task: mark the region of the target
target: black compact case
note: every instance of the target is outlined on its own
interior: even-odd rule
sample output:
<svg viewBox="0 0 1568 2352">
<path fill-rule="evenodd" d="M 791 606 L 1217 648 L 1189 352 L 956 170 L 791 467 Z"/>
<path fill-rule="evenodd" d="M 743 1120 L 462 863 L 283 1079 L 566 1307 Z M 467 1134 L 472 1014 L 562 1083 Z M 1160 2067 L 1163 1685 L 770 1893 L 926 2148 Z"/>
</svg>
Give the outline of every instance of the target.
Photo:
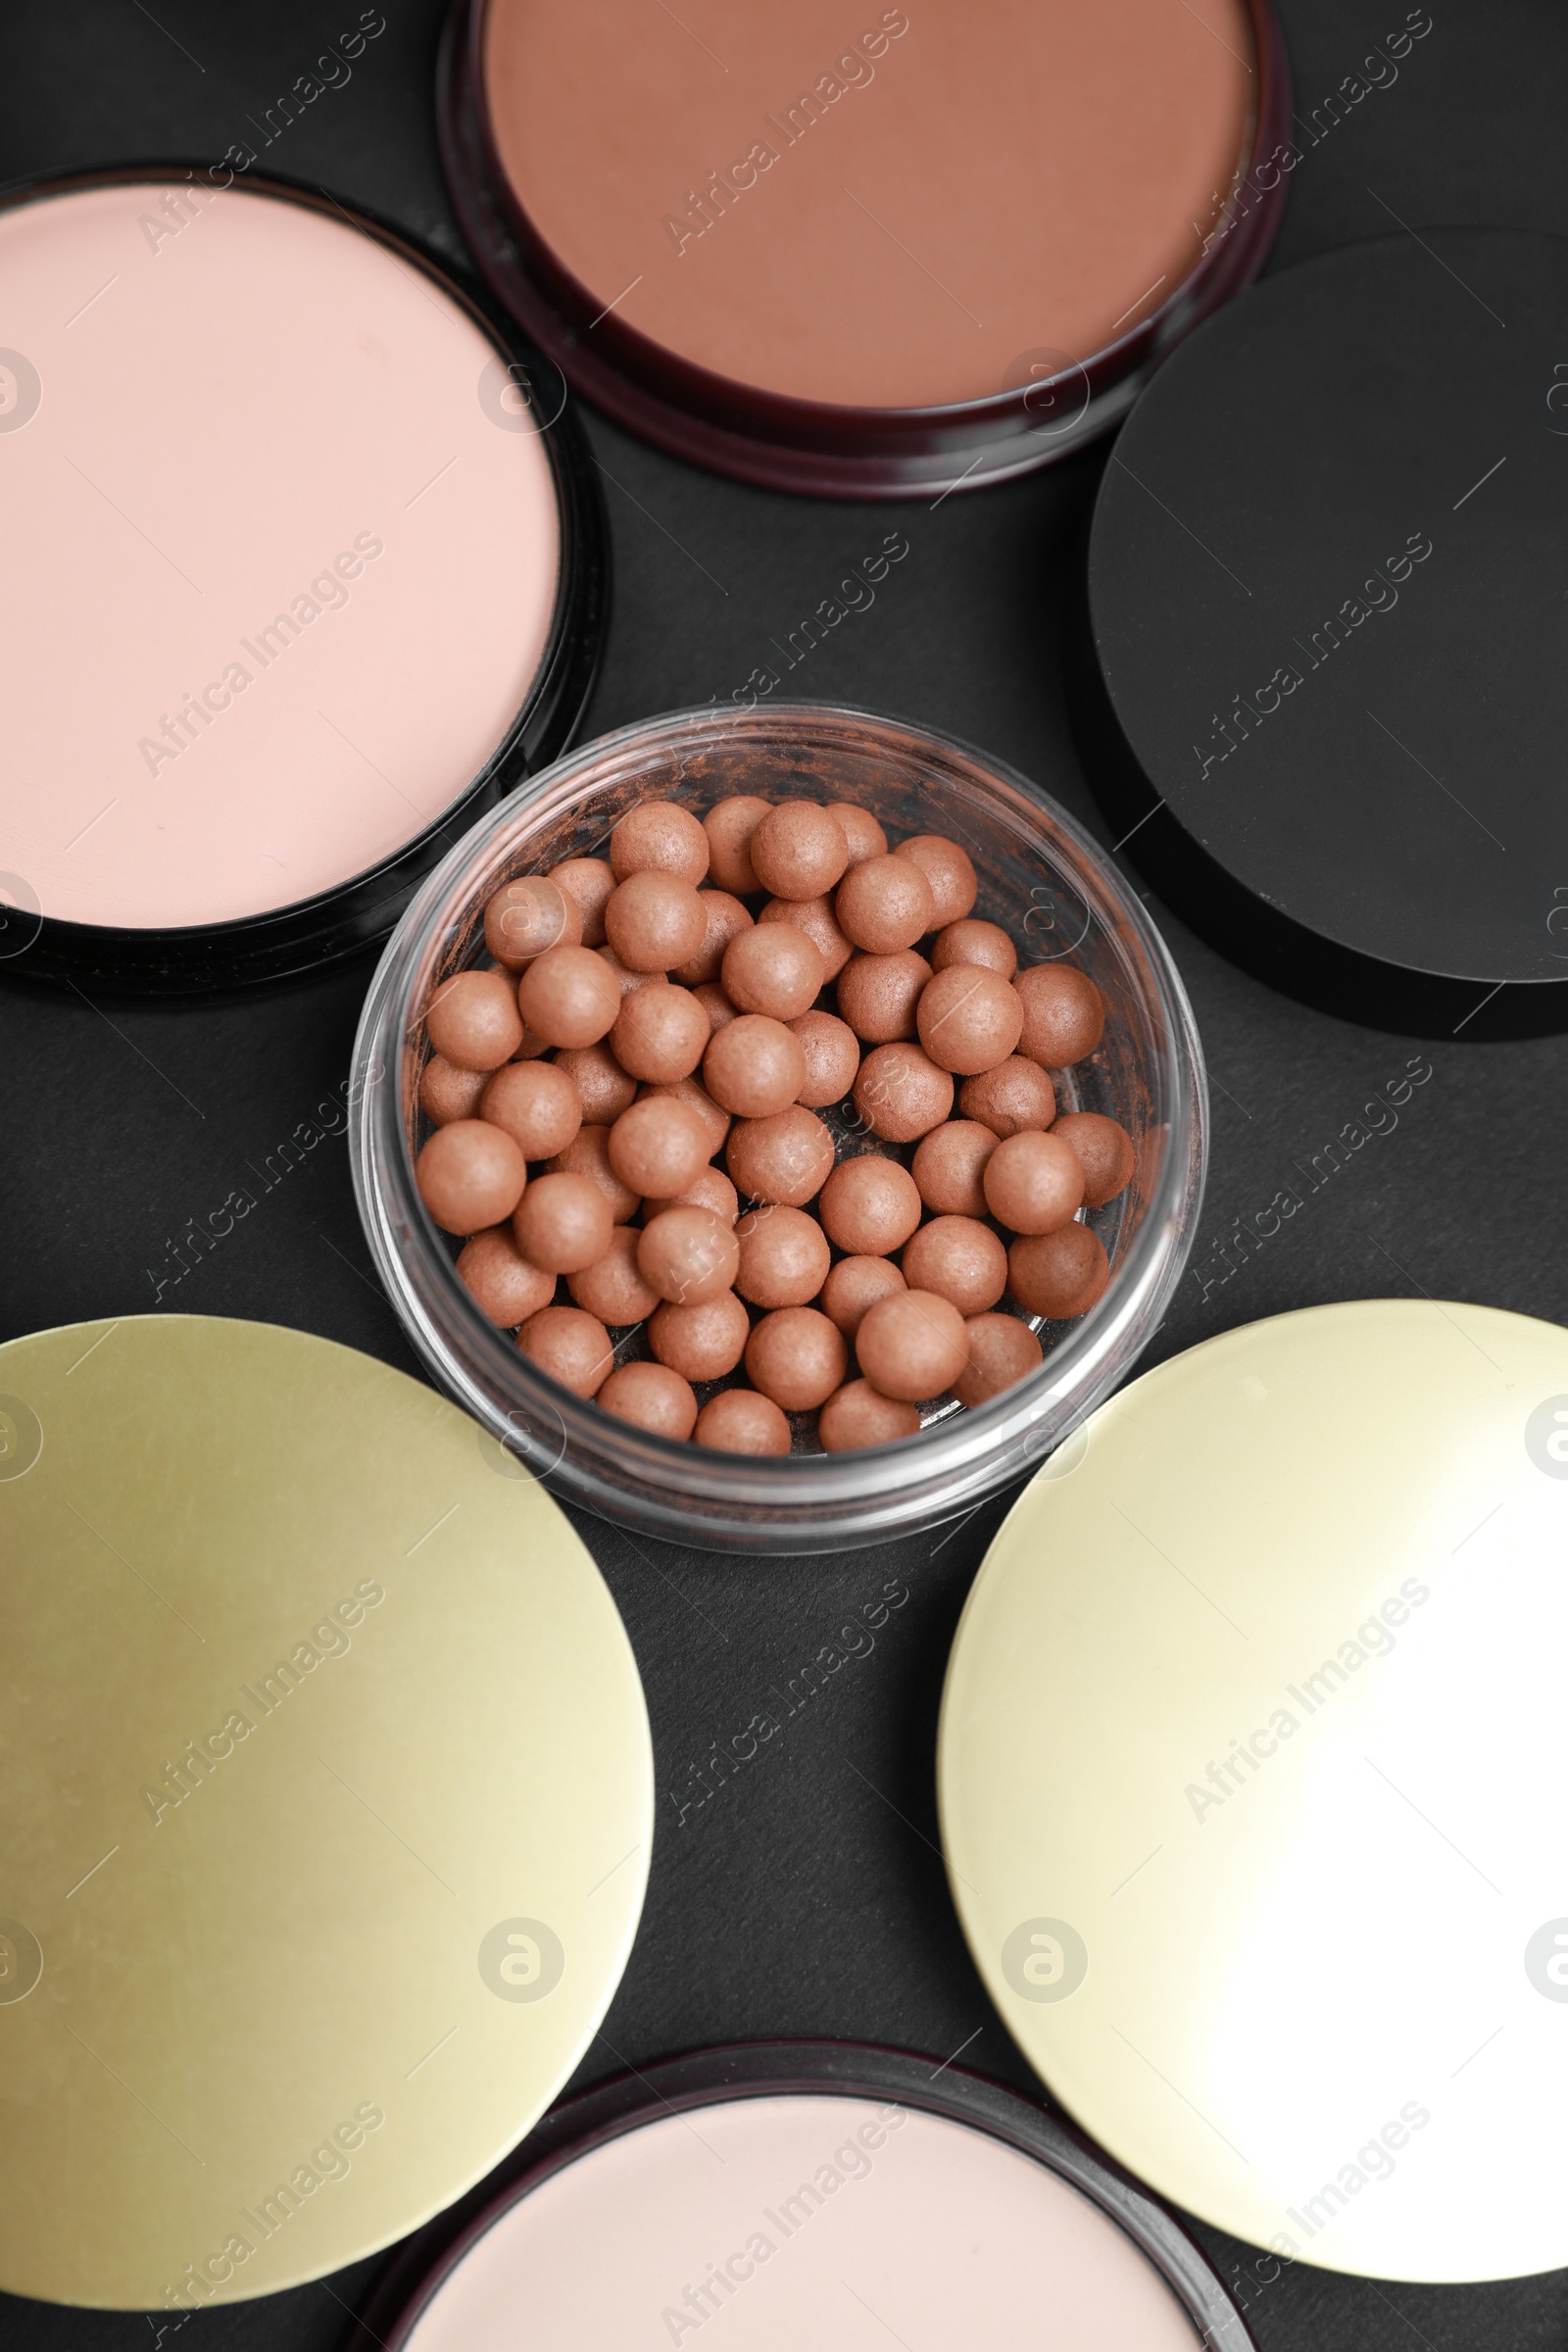
<svg viewBox="0 0 1568 2352">
<path fill-rule="evenodd" d="M 1433 1036 L 1516 1037 L 1568 1029 L 1568 795 L 1561 784 L 1568 689 L 1562 650 L 1568 580 L 1559 515 L 1568 468 L 1568 240 L 1496 229 L 1402 230 L 1282 271 L 1200 328 L 1152 384 L 1111 454 L 1093 517 L 1075 717 L 1083 754 L 1118 841 L 1184 919 L 1257 977 L 1348 1019 Z"/>
</svg>

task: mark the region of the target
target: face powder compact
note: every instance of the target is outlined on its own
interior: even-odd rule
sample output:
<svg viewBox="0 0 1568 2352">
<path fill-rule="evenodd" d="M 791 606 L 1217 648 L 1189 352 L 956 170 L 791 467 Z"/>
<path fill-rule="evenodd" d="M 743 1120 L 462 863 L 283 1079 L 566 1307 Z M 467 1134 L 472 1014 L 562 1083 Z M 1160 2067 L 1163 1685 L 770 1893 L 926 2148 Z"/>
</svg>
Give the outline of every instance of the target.
<svg viewBox="0 0 1568 2352">
<path fill-rule="evenodd" d="M 1568 238 L 1493 228 L 1426 228 L 1359 242 L 1273 275 L 1197 332 L 1142 397 L 1111 454 L 1096 503 L 1089 558 L 1088 642 L 1069 665 L 1082 757 L 1115 833 L 1154 887 L 1209 942 L 1267 983 L 1350 1021 L 1466 1042 L 1568 1030 L 1568 815 L 1559 775 L 1568 703 L 1560 647 L 1564 577 L 1556 513 L 1568 441 L 1568 374 L 1561 324 L 1568 298 Z"/>
<path fill-rule="evenodd" d="M 873 497 L 999 479 L 1048 463 L 1122 416 L 1147 374 L 1185 332 L 1261 268 L 1284 199 L 1290 101 L 1283 48 L 1267 0 L 1103 0 L 1090 11 L 1063 0 L 936 0 L 928 8 L 868 10 L 859 30 L 826 0 L 772 11 L 701 0 L 679 12 L 612 0 L 554 10 L 539 0 L 474 0 L 451 18 L 440 103 L 447 178 L 468 240 L 498 297 L 595 406 L 677 455 L 758 483 L 824 495 Z"/>
<path fill-rule="evenodd" d="M 950 1662 L 939 1735 L 939 1807 L 953 1893 L 978 1969 L 1020 2048 L 1078 2124 L 1159 2195 L 1279 2259 L 1378 2279 L 1458 2282 L 1519 2278 L 1568 2264 L 1567 1802 L 1560 1758 L 1561 1660 L 1568 1636 L 1568 1333 L 1546 1322 L 1469 1303 L 1376 1299 L 1298 1311 L 1225 1333 L 1136 1380 L 1088 1419 L 1026 1490 L 995 1540 L 966 1604 Z"/>
<path fill-rule="evenodd" d="M 651 2064 L 559 2107 L 528 2142 L 526 2171 L 477 2210 L 462 2209 L 404 2251 L 354 2339 L 354 2352 L 384 2342 L 391 2352 L 456 2352 L 505 2339 L 538 2346 L 696 2344 L 711 2325 L 735 2352 L 783 2352 L 806 2341 L 862 2352 L 884 2345 L 1050 2343 L 1055 2352 L 1249 2352 L 1251 2339 L 1204 2258 L 1156 2204 L 1029 2099 L 975 2076 L 903 2053 L 844 2043 L 796 2041 L 709 2049 Z"/>
<path fill-rule="evenodd" d="M 0 598 L 10 675 L 0 774 L 5 956 L 19 971 L 151 991 L 192 991 L 310 968 L 388 930 L 415 884 L 471 820 L 569 738 L 592 676 L 604 594 L 597 498 L 550 370 L 409 246 L 321 197 L 276 186 L 113 172 L 31 190 L 0 211 L 5 350 L 0 351 L 0 517 L 9 553 Z"/>
<path fill-rule="evenodd" d="M 39 1333 L 0 1348 L 0 1812 L 8 1827 L 0 1897 L 0 2058 L 9 2120 L 0 2145 L 1 2284 L 9 2293 L 88 2307 L 182 2314 L 324 2278 L 416 2229 L 490 2173 L 560 2091 L 597 2034 L 629 1955 L 647 1877 L 654 1796 L 648 1720 L 630 1643 L 594 1562 L 554 1502 L 463 1415 L 414 1380 L 344 1347 L 270 1325 L 162 1313 Z"/>
</svg>

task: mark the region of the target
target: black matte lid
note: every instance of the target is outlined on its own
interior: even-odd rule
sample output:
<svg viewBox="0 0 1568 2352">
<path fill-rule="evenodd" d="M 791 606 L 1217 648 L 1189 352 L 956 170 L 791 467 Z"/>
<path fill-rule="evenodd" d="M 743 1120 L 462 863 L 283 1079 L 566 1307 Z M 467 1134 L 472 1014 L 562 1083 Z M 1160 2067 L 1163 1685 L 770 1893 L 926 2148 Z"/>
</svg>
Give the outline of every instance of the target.
<svg viewBox="0 0 1568 2352">
<path fill-rule="evenodd" d="M 1112 453 L 1095 513 L 1088 574 L 1094 655 L 1079 715 L 1092 772 L 1127 852 L 1185 917 L 1234 958 L 1280 988 L 1358 1020 L 1442 1035 L 1517 1035 L 1568 1029 L 1568 565 L 1560 514 L 1568 479 L 1568 239 L 1426 227 L 1348 248 L 1266 280 L 1196 333 L 1146 392 Z"/>
</svg>

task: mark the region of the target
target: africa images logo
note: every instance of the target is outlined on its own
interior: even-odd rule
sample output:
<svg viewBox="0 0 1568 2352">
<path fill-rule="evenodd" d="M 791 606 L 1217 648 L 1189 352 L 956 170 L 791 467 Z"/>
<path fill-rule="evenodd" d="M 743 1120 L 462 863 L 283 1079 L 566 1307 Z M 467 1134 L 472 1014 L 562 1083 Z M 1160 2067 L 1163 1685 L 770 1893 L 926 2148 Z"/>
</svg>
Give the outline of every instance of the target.
<svg viewBox="0 0 1568 2352">
<path fill-rule="evenodd" d="M 1524 1440 L 1527 1452 L 1534 1465 L 1546 1475 L 1558 1479 L 1568 1478 L 1568 1394 L 1547 1397 L 1537 1405 L 1526 1422 Z"/>
</svg>

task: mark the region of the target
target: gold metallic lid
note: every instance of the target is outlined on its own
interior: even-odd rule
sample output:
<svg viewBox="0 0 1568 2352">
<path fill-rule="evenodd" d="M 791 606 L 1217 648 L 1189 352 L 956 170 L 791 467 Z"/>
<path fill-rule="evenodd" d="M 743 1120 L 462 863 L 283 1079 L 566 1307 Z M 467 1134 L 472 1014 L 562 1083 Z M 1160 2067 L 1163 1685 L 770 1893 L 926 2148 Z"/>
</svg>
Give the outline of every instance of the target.
<svg viewBox="0 0 1568 2352">
<path fill-rule="evenodd" d="M 594 1562 L 551 1499 L 464 1415 L 415 1381 L 343 1347 L 269 1325 L 162 1315 L 48 1332 L 0 1348 L 0 2285 L 53 2301 L 135 2308 L 229 2301 L 315 2278 L 398 2238 L 480 2179 L 531 2126 L 592 2040 L 624 1967 L 640 1912 L 651 1841 L 652 1773 L 646 1711 L 629 1642 Z"/>
<path fill-rule="evenodd" d="M 1077 2120 L 1133 2172 L 1194 2214 L 1290 2259 L 1371 2277 L 1451 2282 L 1536 2273 L 1568 2261 L 1568 1774 L 1564 1770 L 1563 1660 L 1568 1654 L 1568 1332 L 1476 1305 L 1374 1301 L 1311 1309 L 1231 1332 L 1146 1375 L 1102 1408 L 1034 1480 L 998 1535 L 968 1601 L 950 1662 L 939 1741 L 940 1806 L 952 1888 L 977 1967 L 1020 2048 Z"/>
</svg>

